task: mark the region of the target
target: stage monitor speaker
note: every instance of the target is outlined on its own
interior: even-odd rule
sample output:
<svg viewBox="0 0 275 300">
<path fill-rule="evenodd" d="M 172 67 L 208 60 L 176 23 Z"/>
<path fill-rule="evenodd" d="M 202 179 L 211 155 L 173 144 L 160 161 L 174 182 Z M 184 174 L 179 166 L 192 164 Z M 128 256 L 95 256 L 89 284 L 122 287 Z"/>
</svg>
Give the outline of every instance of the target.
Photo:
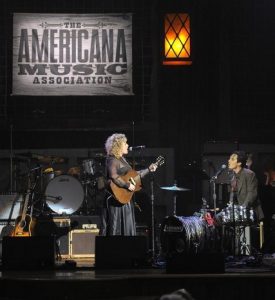
<svg viewBox="0 0 275 300">
<path fill-rule="evenodd" d="M 55 266 L 56 244 L 54 236 L 44 236 L 22 237 L 14 237 L 4 236 L 2 244 L 2 264 L 3 270 L 13 270 L 22 269 L 26 270 L 35 269 L 50 269 Z"/>
<path fill-rule="evenodd" d="M 95 269 L 125 269 L 136 268 L 141 267 L 146 265 L 147 250 L 147 241 L 145 236 L 107 236 L 109 237 L 101 236 L 96 236 L 95 251 Z"/>
<path fill-rule="evenodd" d="M 181 253 L 181 254 L 168 255 L 166 262 L 166 272 L 169 273 L 225 273 L 225 268 L 224 255 L 221 253 L 199 253 L 197 254 L 193 253 L 185 254 Z"/>
</svg>

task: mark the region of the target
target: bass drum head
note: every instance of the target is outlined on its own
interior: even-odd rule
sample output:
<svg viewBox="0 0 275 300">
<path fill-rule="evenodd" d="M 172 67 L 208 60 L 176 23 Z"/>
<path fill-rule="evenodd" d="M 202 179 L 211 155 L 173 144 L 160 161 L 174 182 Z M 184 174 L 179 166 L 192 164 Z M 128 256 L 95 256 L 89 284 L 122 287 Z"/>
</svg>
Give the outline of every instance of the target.
<svg viewBox="0 0 275 300">
<path fill-rule="evenodd" d="M 82 204 L 84 197 L 84 191 L 82 186 L 78 179 L 72 176 L 68 175 L 61 175 L 52 179 L 47 186 L 45 192 L 45 197 L 47 205 L 55 212 L 58 214 L 71 214 L 78 210 Z"/>
<path fill-rule="evenodd" d="M 163 253 L 167 254 L 170 253 L 200 253 L 204 251 L 211 251 L 217 249 L 216 240 L 216 232 L 214 226 L 208 226 L 205 220 L 199 217 L 195 216 L 186 217 L 180 216 L 169 216 L 164 219 L 161 228 L 161 233 L 160 237 L 162 249 Z"/>
</svg>

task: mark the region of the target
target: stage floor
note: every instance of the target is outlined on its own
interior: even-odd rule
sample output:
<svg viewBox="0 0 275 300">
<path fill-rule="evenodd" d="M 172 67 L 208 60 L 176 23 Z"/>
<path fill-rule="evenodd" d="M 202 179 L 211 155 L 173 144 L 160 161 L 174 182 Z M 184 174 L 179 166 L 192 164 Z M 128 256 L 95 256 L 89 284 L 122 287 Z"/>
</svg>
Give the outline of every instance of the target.
<svg viewBox="0 0 275 300">
<path fill-rule="evenodd" d="M 193 296 L 195 300 L 210 299 L 216 300 L 227 299 L 247 299 L 251 300 L 258 299 L 275 299 L 275 291 L 274 287 L 275 279 L 275 269 L 265 266 L 250 267 L 237 265 L 226 268 L 224 273 L 187 274 L 183 272 L 180 274 L 167 274 L 166 269 L 154 266 L 143 268 L 127 269 L 95 270 L 93 259 L 78 259 L 73 261 L 59 261 L 54 269 L 50 270 L 2 270 L 0 274 L 0 299 L 6 300 L 11 299 L 54 299 L 63 300 L 79 299 L 83 300 L 88 299 L 118 299 L 147 300 L 158 299 L 163 295 L 184 288 Z"/>
</svg>

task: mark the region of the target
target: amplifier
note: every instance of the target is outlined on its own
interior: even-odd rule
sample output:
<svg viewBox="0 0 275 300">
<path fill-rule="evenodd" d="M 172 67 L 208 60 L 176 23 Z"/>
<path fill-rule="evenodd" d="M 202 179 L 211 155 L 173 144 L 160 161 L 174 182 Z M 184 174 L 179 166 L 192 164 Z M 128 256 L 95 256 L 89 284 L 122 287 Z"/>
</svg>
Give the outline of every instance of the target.
<svg viewBox="0 0 275 300">
<path fill-rule="evenodd" d="M 95 257 L 95 238 L 99 233 L 99 229 L 75 229 L 77 230 L 72 230 L 70 233 L 70 256 L 73 258 Z"/>
<path fill-rule="evenodd" d="M 23 197 L 21 194 L 15 193 L 12 193 L 8 194 L 0 194 L 0 221 L 2 225 L 4 225 L 8 222 L 9 218 L 10 220 L 14 220 L 20 215 L 20 211 L 22 200 L 23 202 Z"/>
<path fill-rule="evenodd" d="M 58 218 L 60 217 L 53 217 L 53 221 L 56 225 L 58 227 L 70 227 L 71 223 L 70 218 L 66 217 Z"/>
<path fill-rule="evenodd" d="M 37 227 L 36 225 L 35 235 L 40 236 L 56 236 L 56 241 L 57 253 L 63 258 L 85 258 L 94 257 L 95 253 L 95 236 L 99 234 L 99 229 L 97 229 L 97 224 L 88 224 L 89 229 L 74 229 L 75 224 L 75 220 L 68 217 L 47 216 L 38 218 Z"/>
</svg>

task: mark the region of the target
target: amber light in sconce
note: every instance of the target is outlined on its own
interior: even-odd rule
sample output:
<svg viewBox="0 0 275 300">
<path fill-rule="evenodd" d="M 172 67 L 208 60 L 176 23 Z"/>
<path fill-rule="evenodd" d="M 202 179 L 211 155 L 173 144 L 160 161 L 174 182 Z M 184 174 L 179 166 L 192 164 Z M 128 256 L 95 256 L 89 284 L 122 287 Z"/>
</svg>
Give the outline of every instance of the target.
<svg viewBox="0 0 275 300">
<path fill-rule="evenodd" d="M 190 26 L 190 18 L 188 14 L 184 13 L 170 13 L 165 15 L 165 26 L 164 49 L 164 56 L 163 65 L 192 65 L 191 54 Z"/>
</svg>

